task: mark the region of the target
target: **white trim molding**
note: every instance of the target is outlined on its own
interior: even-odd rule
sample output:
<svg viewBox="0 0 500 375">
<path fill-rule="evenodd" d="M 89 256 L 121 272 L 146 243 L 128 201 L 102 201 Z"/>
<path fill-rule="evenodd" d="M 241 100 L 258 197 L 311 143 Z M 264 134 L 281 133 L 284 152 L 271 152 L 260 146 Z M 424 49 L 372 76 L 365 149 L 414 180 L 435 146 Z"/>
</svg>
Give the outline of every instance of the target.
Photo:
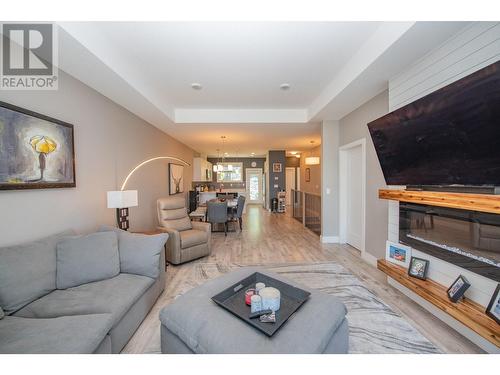
<svg viewBox="0 0 500 375">
<path fill-rule="evenodd" d="M 321 243 L 339 243 L 339 237 L 337 236 L 323 236 L 321 235 L 320 237 Z"/>
<path fill-rule="evenodd" d="M 347 191 L 346 179 L 347 171 L 346 161 L 347 163 L 345 152 L 356 147 L 361 147 L 362 159 L 362 168 L 361 172 L 362 176 L 362 208 L 361 249 L 360 249 L 362 257 L 364 257 L 366 246 L 365 241 L 366 233 L 366 138 L 363 138 L 339 147 L 339 228 L 339 243 L 346 243 L 346 235 L 347 225 L 346 221 L 347 217 L 347 211 L 345 195 Z"/>
</svg>

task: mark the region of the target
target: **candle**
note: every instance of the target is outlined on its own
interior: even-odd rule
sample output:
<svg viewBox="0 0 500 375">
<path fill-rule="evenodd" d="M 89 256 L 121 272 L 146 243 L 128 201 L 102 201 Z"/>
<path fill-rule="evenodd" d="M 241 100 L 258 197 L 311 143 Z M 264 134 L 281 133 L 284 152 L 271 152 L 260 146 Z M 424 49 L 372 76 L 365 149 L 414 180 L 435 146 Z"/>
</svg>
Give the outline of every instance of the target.
<svg viewBox="0 0 500 375">
<path fill-rule="evenodd" d="M 261 289 L 265 288 L 265 284 L 261 282 L 257 282 L 259 283 L 256 283 L 256 293 L 258 294 Z"/>
<path fill-rule="evenodd" d="M 245 291 L 245 302 L 249 307 L 251 304 L 251 298 L 254 294 L 255 296 L 255 289 L 249 289 Z"/>
<path fill-rule="evenodd" d="M 261 297 L 259 295 L 255 294 L 256 295 L 251 296 L 251 313 L 252 313 L 263 310 L 262 309 L 262 305 L 261 301 L 262 301 Z"/>
<path fill-rule="evenodd" d="M 262 289 L 261 289 L 259 293 L 260 296 L 262 300 L 262 309 L 264 310 L 269 309 L 274 311 L 278 311 L 280 307 L 280 292 L 278 289 L 271 287 L 266 287 Z"/>
</svg>

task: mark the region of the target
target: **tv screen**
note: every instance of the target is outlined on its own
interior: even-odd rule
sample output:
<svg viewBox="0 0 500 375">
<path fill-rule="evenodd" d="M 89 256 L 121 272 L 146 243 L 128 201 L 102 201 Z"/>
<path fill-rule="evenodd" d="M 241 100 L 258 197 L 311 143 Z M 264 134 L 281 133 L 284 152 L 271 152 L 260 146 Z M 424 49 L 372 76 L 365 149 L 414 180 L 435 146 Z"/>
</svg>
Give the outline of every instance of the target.
<svg viewBox="0 0 500 375">
<path fill-rule="evenodd" d="M 500 61 L 499 61 L 384 116 L 368 124 L 369 129 L 386 181 L 387 185 L 500 185 Z"/>
</svg>

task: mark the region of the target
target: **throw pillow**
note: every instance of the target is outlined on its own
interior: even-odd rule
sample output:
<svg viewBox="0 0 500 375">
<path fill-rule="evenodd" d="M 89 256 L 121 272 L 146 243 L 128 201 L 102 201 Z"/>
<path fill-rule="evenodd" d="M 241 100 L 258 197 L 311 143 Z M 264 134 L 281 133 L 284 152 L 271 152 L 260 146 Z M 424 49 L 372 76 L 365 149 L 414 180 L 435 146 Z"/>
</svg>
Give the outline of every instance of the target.
<svg viewBox="0 0 500 375">
<path fill-rule="evenodd" d="M 111 278 L 119 274 L 120 270 L 120 265 L 118 249 L 118 241 L 116 233 L 110 232 L 97 232 L 88 235 L 73 237 L 65 239 L 57 244 L 57 276 L 56 283 L 57 289 L 64 289 L 92 282 Z"/>
<path fill-rule="evenodd" d="M 46 295 L 56 289 L 56 246 L 59 241 L 65 237 L 75 235 L 73 231 L 69 230 L 64 232 L 23 244 L 4 247 L 0 247 L 0 306 L 2 306 L 4 313 L 9 315 L 22 308 L 33 301 Z"/>
<path fill-rule="evenodd" d="M 160 255 L 168 238 L 168 234 L 164 233 L 153 235 L 136 234 L 125 231 L 115 227 L 106 226 L 102 226 L 99 231 L 112 231 L 117 233 L 119 246 L 120 268 L 121 272 L 146 276 L 156 279 L 159 275 L 160 259 Z"/>
</svg>

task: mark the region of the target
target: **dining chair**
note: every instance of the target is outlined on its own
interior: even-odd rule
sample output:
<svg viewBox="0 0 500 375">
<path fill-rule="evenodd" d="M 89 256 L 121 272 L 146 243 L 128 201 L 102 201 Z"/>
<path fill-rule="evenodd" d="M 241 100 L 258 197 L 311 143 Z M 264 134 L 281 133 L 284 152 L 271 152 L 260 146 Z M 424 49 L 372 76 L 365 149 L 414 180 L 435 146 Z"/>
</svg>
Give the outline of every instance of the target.
<svg viewBox="0 0 500 375">
<path fill-rule="evenodd" d="M 240 232 L 242 229 L 242 215 L 245 203 L 246 198 L 245 197 L 240 195 L 238 198 L 237 203 L 236 210 L 234 211 L 233 209 L 233 213 L 230 218 L 230 221 L 235 222 L 239 222 Z"/>
<path fill-rule="evenodd" d="M 227 231 L 228 219 L 227 208 L 228 206 L 227 201 L 223 202 L 216 202 L 208 201 L 207 204 L 207 220 L 211 225 L 212 233 L 214 224 L 224 224 L 224 231 L 226 237 L 227 235 Z"/>
</svg>

